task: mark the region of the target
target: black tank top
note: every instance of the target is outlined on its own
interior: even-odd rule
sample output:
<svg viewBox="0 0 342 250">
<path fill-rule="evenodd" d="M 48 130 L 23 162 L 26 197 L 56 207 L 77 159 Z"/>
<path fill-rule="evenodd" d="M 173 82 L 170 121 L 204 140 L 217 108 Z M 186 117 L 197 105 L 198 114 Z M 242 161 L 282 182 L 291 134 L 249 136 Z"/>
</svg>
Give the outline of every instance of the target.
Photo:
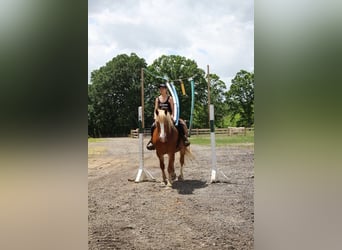
<svg viewBox="0 0 342 250">
<path fill-rule="evenodd" d="M 171 96 L 168 96 L 165 102 L 161 102 L 158 96 L 158 108 L 164 110 L 166 110 L 172 114 L 171 106 L 169 102 L 169 97 Z"/>
</svg>

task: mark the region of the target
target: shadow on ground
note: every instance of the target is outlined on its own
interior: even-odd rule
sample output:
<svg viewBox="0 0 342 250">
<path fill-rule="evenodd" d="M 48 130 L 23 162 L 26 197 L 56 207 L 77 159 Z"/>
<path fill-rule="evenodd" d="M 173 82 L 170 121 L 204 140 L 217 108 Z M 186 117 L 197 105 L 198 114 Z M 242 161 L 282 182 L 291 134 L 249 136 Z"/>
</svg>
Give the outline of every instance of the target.
<svg viewBox="0 0 342 250">
<path fill-rule="evenodd" d="M 185 180 L 183 181 L 176 181 L 172 184 L 172 188 L 177 190 L 179 194 L 183 194 L 185 195 L 189 194 L 193 194 L 193 191 L 196 189 L 204 188 L 208 186 L 207 182 L 206 181 L 196 180 Z"/>
</svg>

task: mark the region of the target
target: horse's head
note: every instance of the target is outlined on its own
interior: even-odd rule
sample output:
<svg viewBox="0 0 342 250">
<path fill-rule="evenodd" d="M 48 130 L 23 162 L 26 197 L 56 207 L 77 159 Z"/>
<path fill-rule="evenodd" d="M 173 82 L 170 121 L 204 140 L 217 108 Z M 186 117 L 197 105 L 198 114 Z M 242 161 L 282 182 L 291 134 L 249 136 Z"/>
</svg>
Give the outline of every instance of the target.
<svg viewBox="0 0 342 250">
<path fill-rule="evenodd" d="M 172 128 L 173 124 L 172 119 L 168 111 L 166 110 L 160 110 L 160 109 L 155 111 L 156 113 L 156 124 L 158 129 L 159 135 L 159 140 L 164 143 L 165 142 L 167 142 L 167 135 L 171 133 Z"/>
</svg>

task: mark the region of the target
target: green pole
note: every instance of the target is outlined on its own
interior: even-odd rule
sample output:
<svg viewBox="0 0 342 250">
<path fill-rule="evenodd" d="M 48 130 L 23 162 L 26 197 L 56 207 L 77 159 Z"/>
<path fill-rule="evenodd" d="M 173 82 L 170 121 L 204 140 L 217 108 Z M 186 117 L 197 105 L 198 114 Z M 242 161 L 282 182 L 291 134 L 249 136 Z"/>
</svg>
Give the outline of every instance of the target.
<svg viewBox="0 0 342 250">
<path fill-rule="evenodd" d="M 191 112 L 190 116 L 189 129 L 189 135 L 188 135 L 190 138 L 191 134 L 193 119 L 194 103 L 194 81 L 191 77 L 191 99 L 192 97 L 191 102 Z"/>
</svg>

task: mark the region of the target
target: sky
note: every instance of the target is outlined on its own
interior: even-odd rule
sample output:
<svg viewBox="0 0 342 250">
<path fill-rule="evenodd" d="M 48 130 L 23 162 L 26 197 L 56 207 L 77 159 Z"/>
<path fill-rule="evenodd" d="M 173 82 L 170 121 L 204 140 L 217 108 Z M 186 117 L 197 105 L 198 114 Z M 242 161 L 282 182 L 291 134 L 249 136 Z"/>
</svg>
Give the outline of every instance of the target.
<svg viewBox="0 0 342 250">
<path fill-rule="evenodd" d="M 99 68 L 118 55 L 136 53 L 140 58 L 144 58 L 149 66 L 156 59 L 163 55 L 179 55 L 195 61 L 200 68 L 207 72 L 207 65 L 209 65 L 210 73 L 215 73 L 229 86 L 236 73 L 243 69 L 250 72 L 254 71 L 254 0 L 248 0 L 117 0 L 88 0 L 88 80 L 90 84 L 90 75 L 92 71 Z"/>
</svg>

